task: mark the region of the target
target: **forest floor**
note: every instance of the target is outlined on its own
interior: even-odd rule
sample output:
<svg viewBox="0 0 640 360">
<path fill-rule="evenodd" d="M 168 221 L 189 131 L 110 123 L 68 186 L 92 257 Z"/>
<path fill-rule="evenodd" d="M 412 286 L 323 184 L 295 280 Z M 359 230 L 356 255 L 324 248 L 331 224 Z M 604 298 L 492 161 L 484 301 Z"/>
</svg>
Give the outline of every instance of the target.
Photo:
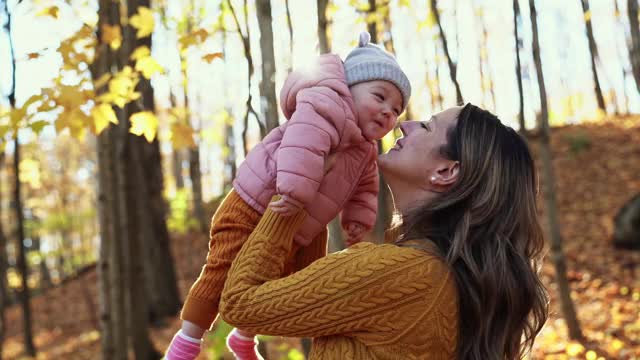
<svg viewBox="0 0 640 360">
<path fill-rule="evenodd" d="M 640 359 L 640 253 L 613 249 L 611 245 L 613 218 L 619 208 L 634 195 L 640 193 L 640 118 L 617 118 L 604 123 L 555 128 L 552 140 L 558 207 L 571 288 L 581 327 L 586 339 L 584 343 L 569 341 L 565 324 L 561 316 L 553 267 L 549 255 L 543 267 L 543 282 L 551 294 L 550 318 L 535 344 L 531 359 Z M 98 329 L 97 276 L 93 266 L 76 278 L 33 298 L 32 303 L 35 344 L 38 350 L 38 359 L 98 359 L 100 341 Z M 186 234 L 172 236 L 172 245 L 179 278 L 179 287 L 183 297 L 198 274 L 207 250 L 207 239 L 204 235 Z M 6 312 L 8 328 L 3 351 L 4 359 L 23 359 L 21 309 L 14 305 Z M 301 359 L 299 341 L 295 339 L 269 338 L 267 344 L 269 360 Z M 164 350 L 179 327 L 179 320 L 176 316 L 151 332 L 151 339 L 159 350 Z M 222 330 L 206 339 L 207 350 L 198 359 L 230 358 L 224 351 Z M 532 147 L 536 153 L 538 145 L 534 139 Z"/>
</svg>

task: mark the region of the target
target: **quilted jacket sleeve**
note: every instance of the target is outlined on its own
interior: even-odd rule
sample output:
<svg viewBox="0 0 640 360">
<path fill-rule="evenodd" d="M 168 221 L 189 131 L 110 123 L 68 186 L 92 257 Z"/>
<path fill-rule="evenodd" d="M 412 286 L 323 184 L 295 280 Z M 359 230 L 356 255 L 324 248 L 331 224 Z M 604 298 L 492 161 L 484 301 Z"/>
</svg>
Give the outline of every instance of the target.
<svg viewBox="0 0 640 360">
<path fill-rule="evenodd" d="M 376 218 L 378 201 L 379 183 L 378 167 L 375 161 L 371 161 L 371 163 L 367 168 L 362 177 L 355 192 L 345 205 L 342 212 L 341 220 L 343 228 L 348 224 L 354 222 L 362 224 L 368 232 L 374 226 Z"/>
<path fill-rule="evenodd" d="M 315 87 L 300 91 L 297 97 L 296 110 L 289 121 L 276 155 L 277 169 L 277 176 L 276 185 L 278 194 L 292 198 L 308 206 L 315 197 L 324 174 L 324 160 L 339 143 L 342 129 L 346 120 L 345 108 L 341 99 L 333 90 L 325 87 Z"/>
</svg>

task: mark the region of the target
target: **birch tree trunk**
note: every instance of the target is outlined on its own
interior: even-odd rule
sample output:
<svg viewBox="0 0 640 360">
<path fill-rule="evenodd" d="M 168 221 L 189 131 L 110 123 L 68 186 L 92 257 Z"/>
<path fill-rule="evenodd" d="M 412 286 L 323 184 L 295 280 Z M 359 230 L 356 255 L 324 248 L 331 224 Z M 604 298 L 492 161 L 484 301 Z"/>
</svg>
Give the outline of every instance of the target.
<svg viewBox="0 0 640 360">
<path fill-rule="evenodd" d="M 566 260 L 563 252 L 560 225 L 557 218 L 557 208 L 555 194 L 555 183 L 550 146 L 550 132 L 548 115 L 547 97 L 542 68 L 538 36 L 537 17 L 535 5 L 535 0 L 529 0 L 533 37 L 533 56 L 538 79 L 541 107 L 540 119 L 541 137 L 541 155 L 543 168 L 545 211 L 549 225 L 551 245 L 551 255 L 556 271 L 556 279 L 558 286 L 563 315 L 567 323 L 570 338 L 574 340 L 582 340 L 582 335 L 570 294 L 570 289 L 566 274 Z"/>
</svg>

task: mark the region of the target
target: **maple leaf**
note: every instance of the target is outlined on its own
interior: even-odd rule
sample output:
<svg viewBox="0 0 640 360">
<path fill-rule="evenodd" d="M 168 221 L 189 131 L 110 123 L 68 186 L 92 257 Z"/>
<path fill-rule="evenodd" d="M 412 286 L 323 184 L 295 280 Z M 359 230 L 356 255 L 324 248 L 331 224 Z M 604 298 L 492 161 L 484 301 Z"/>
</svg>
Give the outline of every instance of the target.
<svg viewBox="0 0 640 360">
<path fill-rule="evenodd" d="M 193 131 L 192 127 L 184 123 L 174 122 L 171 126 L 171 138 L 172 144 L 174 149 L 178 149 L 196 147 L 195 142 L 193 136 Z"/>
<path fill-rule="evenodd" d="M 158 72 L 162 72 L 163 68 L 157 61 L 150 56 L 142 58 L 137 61 L 135 67 L 136 70 L 141 72 L 146 79 L 150 79 L 152 75 Z"/>
<path fill-rule="evenodd" d="M 30 128 L 38 135 L 39 135 L 44 127 L 49 124 L 47 121 L 42 120 L 38 120 L 38 121 L 33 122 L 30 124 Z"/>
<path fill-rule="evenodd" d="M 151 54 L 149 47 L 148 47 L 144 45 L 136 48 L 130 56 L 131 61 L 132 60 L 138 60 L 142 58 L 150 56 Z"/>
<path fill-rule="evenodd" d="M 109 123 L 118 124 L 118 120 L 116 115 L 111 105 L 105 104 L 101 104 L 94 107 L 91 113 L 93 117 L 93 129 L 95 134 L 98 135 L 105 129 L 111 124 Z"/>
<path fill-rule="evenodd" d="M 223 59 L 223 55 L 224 56 L 222 52 L 215 52 L 217 53 L 212 53 L 204 55 L 202 57 L 203 60 L 210 64 L 217 58 Z"/>
<path fill-rule="evenodd" d="M 143 111 L 131 115 L 130 119 L 131 123 L 130 133 L 140 136 L 140 135 L 144 135 L 144 136 L 150 144 L 153 140 L 155 138 L 159 122 L 157 118 L 152 112 L 148 111 Z"/>
<path fill-rule="evenodd" d="M 130 18 L 130 24 L 138 30 L 136 36 L 138 39 L 141 38 L 146 37 L 151 35 L 153 31 L 155 23 L 153 13 L 153 11 L 147 7 L 141 6 L 143 7 L 138 7 L 138 13 L 134 15 Z"/>
<path fill-rule="evenodd" d="M 102 34 L 101 41 L 107 44 L 114 50 L 119 49 L 122 43 L 122 38 L 121 29 L 119 25 L 113 25 L 113 26 L 106 24 L 102 24 Z"/>
</svg>

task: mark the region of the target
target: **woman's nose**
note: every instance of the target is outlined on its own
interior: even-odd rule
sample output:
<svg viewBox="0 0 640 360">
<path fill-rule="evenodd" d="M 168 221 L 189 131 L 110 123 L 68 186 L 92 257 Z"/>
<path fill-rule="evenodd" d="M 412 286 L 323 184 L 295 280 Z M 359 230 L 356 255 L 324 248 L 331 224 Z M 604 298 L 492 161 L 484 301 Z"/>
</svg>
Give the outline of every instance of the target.
<svg viewBox="0 0 640 360">
<path fill-rule="evenodd" d="M 400 125 L 401 132 L 402 132 L 404 136 L 408 135 L 415 127 L 415 125 L 418 123 L 415 121 L 402 121 Z"/>
</svg>

